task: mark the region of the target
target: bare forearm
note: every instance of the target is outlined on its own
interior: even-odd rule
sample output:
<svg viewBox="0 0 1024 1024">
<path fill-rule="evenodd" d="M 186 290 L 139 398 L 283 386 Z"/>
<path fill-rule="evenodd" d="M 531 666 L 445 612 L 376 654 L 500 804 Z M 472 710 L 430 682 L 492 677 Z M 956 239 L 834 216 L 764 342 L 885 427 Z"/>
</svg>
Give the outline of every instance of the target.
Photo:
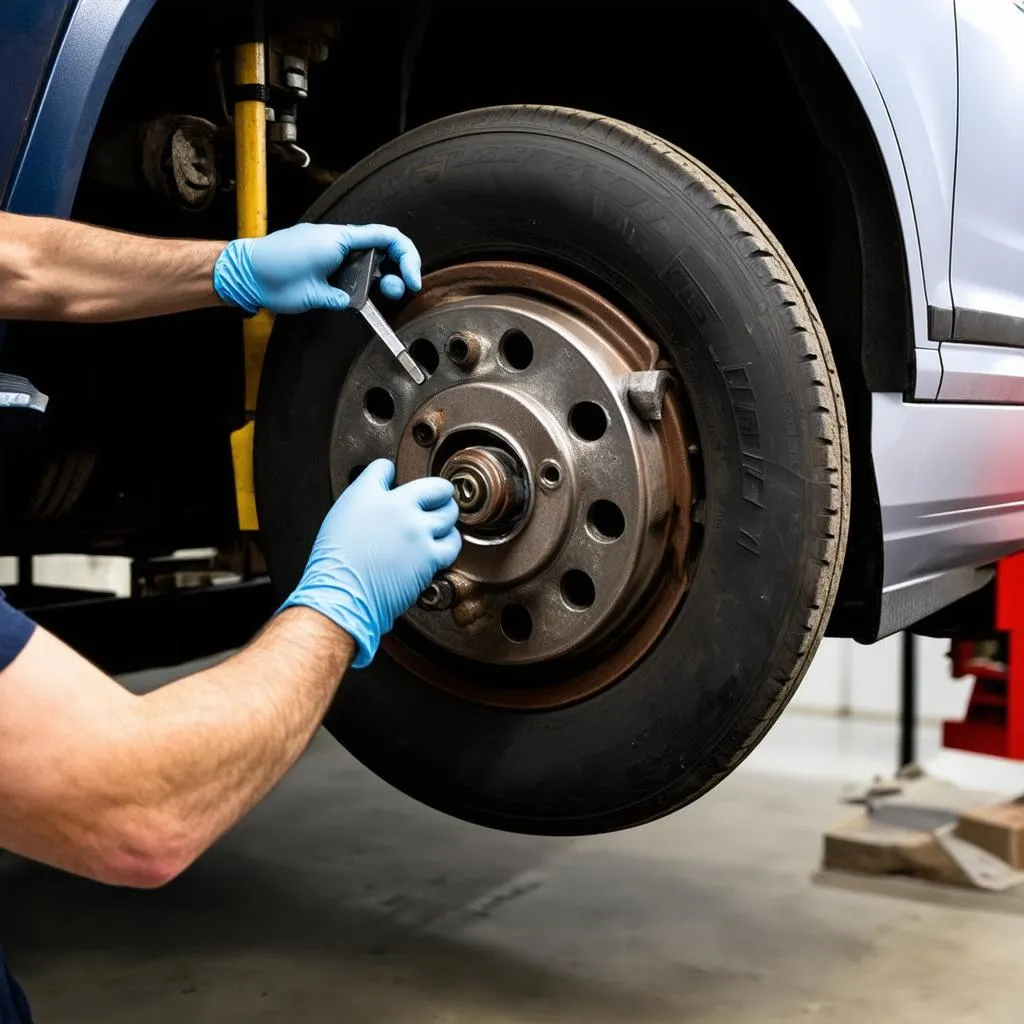
<svg viewBox="0 0 1024 1024">
<path fill-rule="evenodd" d="M 147 781 L 140 801 L 163 806 L 182 827 L 189 843 L 202 850 L 261 799 L 303 752 L 322 719 L 354 654 L 350 638 L 319 614 L 302 608 L 284 611 L 242 652 L 214 667 L 142 697 L 148 728 L 140 778 Z"/>
<path fill-rule="evenodd" d="M 121 233 L 69 221 L 0 213 L 0 318 L 66 321 L 116 321 L 184 311 L 221 304 L 213 288 L 213 268 L 225 242 L 155 238 Z"/>
<path fill-rule="evenodd" d="M 0 725 L 0 846 L 63 868 L 106 881 L 137 885 L 158 885 L 181 871 L 267 792 L 301 754 L 321 720 L 354 653 L 351 639 L 318 613 L 299 607 L 280 614 L 247 648 L 221 664 L 141 697 L 133 695 L 41 629 L 1 678 L 5 697 Z"/>
</svg>

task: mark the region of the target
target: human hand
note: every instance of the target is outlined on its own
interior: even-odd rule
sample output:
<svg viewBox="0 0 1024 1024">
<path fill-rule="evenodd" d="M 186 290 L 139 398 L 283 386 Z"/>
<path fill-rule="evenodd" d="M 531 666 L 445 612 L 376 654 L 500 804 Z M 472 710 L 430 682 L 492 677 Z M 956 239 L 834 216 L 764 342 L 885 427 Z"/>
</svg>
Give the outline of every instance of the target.
<svg viewBox="0 0 1024 1024">
<path fill-rule="evenodd" d="M 347 293 L 329 284 L 327 280 L 353 251 L 375 248 L 383 249 L 399 268 L 402 276 L 386 275 L 380 279 L 380 289 L 385 298 L 396 299 L 403 297 L 406 286 L 413 291 L 421 289 L 421 258 L 413 242 L 395 228 L 383 225 L 338 225 L 301 223 L 263 237 L 238 239 L 229 243 L 216 261 L 213 278 L 215 290 L 222 300 L 254 313 L 260 308 L 283 314 L 298 313 L 320 308 L 342 310 L 350 305 Z"/>
<path fill-rule="evenodd" d="M 342 494 L 324 520 L 300 584 L 281 608 L 301 605 L 320 612 L 350 635 L 359 647 L 354 667 L 363 668 L 371 662 L 382 635 L 390 630 L 395 619 L 413 604 L 437 572 L 453 563 L 463 543 L 455 526 L 459 515 L 451 483 L 439 477 L 421 478 L 391 490 L 395 469 L 389 460 L 375 460 Z"/>
</svg>

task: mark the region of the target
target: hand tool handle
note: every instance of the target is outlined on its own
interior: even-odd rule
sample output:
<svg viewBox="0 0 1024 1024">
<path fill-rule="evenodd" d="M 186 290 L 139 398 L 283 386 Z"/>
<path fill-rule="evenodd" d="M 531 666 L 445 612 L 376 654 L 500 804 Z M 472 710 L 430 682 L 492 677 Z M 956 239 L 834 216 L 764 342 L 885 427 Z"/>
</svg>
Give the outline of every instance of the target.
<svg viewBox="0 0 1024 1024">
<path fill-rule="evenodd" d="M 424 372 L 413 359 L 400 340 L 369 297 L 372 284 L 381 277 L 380 265 L 386 255 L 382 250 L 370 249 L 355 253 L 331 279 L 331 283 L 349 295 L 351 309 L 359 312 L 377 335 L 384 342 L 408 375 L 418 384 L 422 384 L 426 378 Z"/>
<path fill-rule="evenodd" d="M 336 273 L 333 283 L 350 296 L 350 308 L 357 310 L 361 309 L 369 299 L 371 287 L 381 276 L 380 266 L 386 254 L 377 248 L 358 252 L 351 256 Z"/>
</svg>

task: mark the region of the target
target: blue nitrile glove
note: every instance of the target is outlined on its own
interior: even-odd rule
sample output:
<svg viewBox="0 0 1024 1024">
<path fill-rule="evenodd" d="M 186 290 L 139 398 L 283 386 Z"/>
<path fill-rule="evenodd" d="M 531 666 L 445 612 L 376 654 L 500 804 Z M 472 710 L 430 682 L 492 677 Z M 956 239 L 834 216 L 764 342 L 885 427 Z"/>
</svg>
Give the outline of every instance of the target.
<svg viewBox="0 0 1024 1024">
<path fill-rule="evenodd" d="M 324 520 L 300 583 L 282 607 L 305 606 L 323 614 L 351 636 L 359 647 L 353 666 L 363 668 L 371 662 L 382 635 L 390 630 L 395 619 L 413 605 L 436 572 L 454 563 L 463 543 L 455 526 L 459 513 L 451 483 L 439 477 L 421 478 L 391 490 L 395 469 L 389 460 L 375 460 L 343 493 Z"/>
<path fill-rule="evenodd" d="M 228 244 L 216 261 L 213 278 L 214 288 L 220 298 L 251 313 L 263 307 L 273 313 L 292 314 L 320 308 L 343 310 L 349 305 L 349 295 L 326 281 L 353 251 L 375 248 L 383 249 L 399 267 L 402 276 L 386 275 L 380 279 L 380 289 L 385 298 L 396 299 L 403 297 L 406 285 L 415 292 L 421 288 L 421 258 L 413 242 L 395 228 L 382 225 L 362 225 L 348 226 L 302 223 L 260 238 L 236 239 Z"/>
</svg>

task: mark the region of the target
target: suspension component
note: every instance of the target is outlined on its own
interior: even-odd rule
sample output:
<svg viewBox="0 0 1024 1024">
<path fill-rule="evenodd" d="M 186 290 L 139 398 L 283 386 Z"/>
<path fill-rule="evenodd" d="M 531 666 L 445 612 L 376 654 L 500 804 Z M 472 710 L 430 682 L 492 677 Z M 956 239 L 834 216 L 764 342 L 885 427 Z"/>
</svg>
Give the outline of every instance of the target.
<svg viewBox="0 0 1024 1024">
<path fill-rule="evenodd" d="M 267 234 L 268 212 L 267 190 L 266 77 L 265 34 L 262 3 L 256 0 L 247 37 L 235 48 L 235 103 L 234 110 L 237 218 L 238 237 L 258 237 Z M 244 320 L 242 325 L 245 363 L 245 425 L 232 433 L 231 439 L 239 528 L 243 531 L 258 531 L 253 472 L 254 419 L 260 375 L 273 320 L 271 313 L 261 309 L 257 314 Z"/>
<path fill-rule="evenodd" d="M 264 0 L 251 0 L 251 17 L 235 49 L 234 110 L 237 237 L 259 237 L 268 233 L 267 155 L 268 142 L 289 159 L 298 161 L 305 168 L 310 162 L 309 154 L 297 145 L 297 100 L 308 94 L 308 61 L 327 59 L 327 41 L 338 28 L 333 21 L 300 26 L 296 38 L 268 40 Z M 243 531 L 258 531 L 253 474 L 253 438 L 259 382 L 274 316 L 262 310 L 242 322 L 245 360 L 245 425 L 232 433 L 231 444 L 239 527 Z M 271 102 L 272 96 L 280 108 L 280 117 Z"/>
</svg>

